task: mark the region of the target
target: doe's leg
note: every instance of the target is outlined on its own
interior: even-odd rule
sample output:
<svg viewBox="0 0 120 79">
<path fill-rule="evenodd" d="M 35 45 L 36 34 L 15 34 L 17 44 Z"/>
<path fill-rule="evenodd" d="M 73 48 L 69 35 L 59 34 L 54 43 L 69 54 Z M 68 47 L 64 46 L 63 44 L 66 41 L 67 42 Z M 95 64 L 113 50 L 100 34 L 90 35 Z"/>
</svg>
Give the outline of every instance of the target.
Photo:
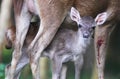
<svg viewBox="0 0 120 79">
<path fill-rule="evenodd" d="M 25 38 L 29 27 L 29 25 L 31 18 L 31 14 L 29 13 L 27 8 L 25 4 L 23 4 L 23 7 L 21 12 L 20 15 L 14 15 L 16 16 L 15 21 L 16 19 L 16 37 L 15 46 L 12 57 L 11 66 L 9 70 L 10 71 L 6 71 L 10 73 L 6 74 L 6 78 L 4 79 L 13 79 L 14 77 L 17 64 L 18 63 L 20 58 L 22 54 L 22 49 Z"/>
<path fill-rule="evenodd" d="M 113 27 L 109 25 L 104 25 L 106 26 L 97 26 L 95 30 L 95 42 L 94 40 L 95 48 L 96 59 L 98 71 L 98 79 L 104 79 L 104 67 L 105 63 L 106 53 L 108 42 L 110 35 L 110 34 L 112 31 L 114 27 Z"/>
<path fill-rule="evenodd" d="M 68 11 L 69 8 L 70 10 L 70 7 L 65 8 L 66 6 L 67 5 L 62 2 L 58 0 L 50 0 L 50 2 L 46 0 L 45 1 L 43 0 L 35 0 L 39 3 L 37 11 L 39 11 L 39 15 L 41 20 L 40 27 L 37 34 L 35 38 L 32 42 L 29 47 L 29 52 L 31 52 L 31 67 L 34 79 L 40 79 L 35 77 L 39 77 L 38 76 L 36 72 L 39 72 L 38 66 L 40 55 L 41 57 L 41 54 L 45 48 L 46 48 L 53 38 L 57 31 L 64 19 Z"/>
<path fill-rule="evenodd" d="M 29 59 L 24 57 L 22 57 L 19 61 L 16 67 L 15 74 L 13 79 L 19 79 L 20 77 L 21 71 L 23 68 L 24 67 L 29 63 Z M 5 72 L 5 74 L 9 73 L 6 71 L 9 71 L 11 65 L 9 63 L 6 67 Z"/>
</svg>

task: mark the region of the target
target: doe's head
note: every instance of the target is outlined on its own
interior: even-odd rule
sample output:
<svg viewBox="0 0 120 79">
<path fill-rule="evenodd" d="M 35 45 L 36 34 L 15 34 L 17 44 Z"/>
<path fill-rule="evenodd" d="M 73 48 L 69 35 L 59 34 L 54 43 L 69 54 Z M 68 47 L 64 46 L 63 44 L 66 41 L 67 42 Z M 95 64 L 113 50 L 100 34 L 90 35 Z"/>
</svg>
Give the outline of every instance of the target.
<svg viewBox="0 0 120 79">
<path fill-rule="evenodd" d="M 105 23 L 106 20 L 108 16 L 107 17 L 107 12 L 105 12 L 98 14 L 96 18 L 95 19 L 90 16 L 85 16 L 81 17 L 79 11 L 73 7 L 71 9 L 70 15 L 71 19 L 77 23 L 78 27 L 78 28 L 81 32 L 83 36 L 83 38 L 89 38 L 91 35 L 92 37 L 93 29 L 95 26 L 99 26 Z"/>
</svg>

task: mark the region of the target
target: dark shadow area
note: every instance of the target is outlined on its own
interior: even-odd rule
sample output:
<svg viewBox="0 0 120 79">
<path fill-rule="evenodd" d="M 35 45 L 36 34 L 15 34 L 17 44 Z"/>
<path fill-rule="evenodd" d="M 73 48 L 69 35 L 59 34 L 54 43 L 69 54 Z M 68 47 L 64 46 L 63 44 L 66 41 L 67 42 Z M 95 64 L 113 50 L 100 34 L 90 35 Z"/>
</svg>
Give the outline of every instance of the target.
<svg viewBox="0 0 120 79">
<path fill-rule="evenodd" d="M 116 27 L 111 35 L 110 39 L 109 43 L 110 41 L 109 45 L 107 55 L 105 67 L 105 75 L 111 77 L 111 79 L 120 79 L 120 23 L 119 21 Z M 108 79 L 107 77 L 106 79 Z"/>
</svg>

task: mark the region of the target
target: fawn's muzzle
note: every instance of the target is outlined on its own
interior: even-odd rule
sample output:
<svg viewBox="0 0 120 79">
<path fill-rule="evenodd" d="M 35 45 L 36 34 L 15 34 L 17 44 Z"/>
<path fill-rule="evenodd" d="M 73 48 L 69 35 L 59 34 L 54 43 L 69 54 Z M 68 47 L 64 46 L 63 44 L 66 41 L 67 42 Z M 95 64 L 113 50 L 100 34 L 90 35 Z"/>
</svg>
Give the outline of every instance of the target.
<svg viewBox="0 0 120 79">
<path fill-rule="evenodd" d="M 84 33 L 86 34 L 83 34 L 83 38 L 88 38 L 90 35 L 88 33 Z"/>
</svg>

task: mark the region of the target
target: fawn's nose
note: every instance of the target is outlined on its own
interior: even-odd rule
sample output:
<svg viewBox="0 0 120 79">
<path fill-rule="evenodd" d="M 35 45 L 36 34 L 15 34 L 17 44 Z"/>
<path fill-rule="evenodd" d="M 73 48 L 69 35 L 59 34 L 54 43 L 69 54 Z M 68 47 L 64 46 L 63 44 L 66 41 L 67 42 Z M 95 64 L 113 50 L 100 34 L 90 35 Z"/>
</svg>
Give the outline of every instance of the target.
<svg viewBox="0 0 120 79">
<path fill-rule="evenodd" d="M 83 36 L 83 38 L 88 38 L 90 35 L 88 33 L 84 33 Z"/>
</svg>

